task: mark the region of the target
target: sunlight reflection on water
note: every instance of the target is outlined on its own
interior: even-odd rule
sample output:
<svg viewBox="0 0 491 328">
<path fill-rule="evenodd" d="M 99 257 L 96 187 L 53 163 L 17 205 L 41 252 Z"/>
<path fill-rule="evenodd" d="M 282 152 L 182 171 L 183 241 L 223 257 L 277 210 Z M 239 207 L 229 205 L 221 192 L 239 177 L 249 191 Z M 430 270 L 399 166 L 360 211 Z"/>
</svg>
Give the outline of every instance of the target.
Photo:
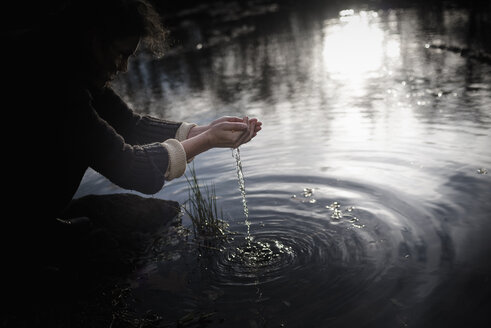
<svg viewBox="0 0 491 328">
<path fill-rule="evenodd" d="M 384 47 L 384 42 L 386 37 L 379 24 L 378 14 L 375 12 L 367 12 L 363 11 L 356 13 L 352 10 L 347 13 L 341 12 L 341 18 L 328 20 L 324 22 L 325 26 L 323 30 L 324 37 L 323 44 L 324 68 L 329 73 L 332 78 L 342 80 L 352 85 L 354 91 L 363 89 L 363 81 L 367 78 L 366 74 L 381 69 L 383 65 L 384 53 L 394 55 L 394 42 L 391 46 Z"/>
</svg>

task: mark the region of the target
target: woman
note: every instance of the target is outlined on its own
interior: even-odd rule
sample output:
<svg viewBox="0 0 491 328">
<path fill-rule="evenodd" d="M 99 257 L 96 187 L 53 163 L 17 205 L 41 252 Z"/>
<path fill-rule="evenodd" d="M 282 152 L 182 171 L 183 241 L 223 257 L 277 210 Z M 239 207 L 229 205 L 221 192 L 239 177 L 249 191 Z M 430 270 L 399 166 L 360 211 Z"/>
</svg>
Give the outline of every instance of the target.
<svg viewBox="0 0 491 328">
<path fill-rule="evenodd" d="M 91 167 L 122 188 L 135 190 L 147 194 L 157 193 L 165 183 L 184 174 L 187 163 L 197 155 L 212 148 L 221 147 L 235 148 L 251 140 L 261 128 L 261 123 L 255 119 L 232 117 L 222 117 L 205 126 L 181 122 L 170 122 L 153 117 L 136 115 L 110 86 L 110 82 L 120 72 L 126 72 L 129 58 L 140 48 L 159 56 L 163 54 L 166 34 L 160 23 L 160 17 L 151 5 L 144 0 L 78 0 L 71 3 L 42 29 L 32 35 L 29 44 L 35 49 L 44 49 L 41 55 L 43 65 L 35 70 L 37 76 L 32 84 L 37 88 L 36 93 L 40 99 L 49 97 L 49 112 L 31 113 L 39 110 L 39 105 L 31 106 L 24 104 L 22 111 L 30 113 L 32 126 L 30 130 L 35 132 L 36 139 L 43 136 L 49 140 L 50 156 L 46 156 L 46 143 L 37 151 L 42 154 L 45 183 L 51 186 L 50 198 L 40 204 L 41 210 L 52 218 L 59 217 L 74 195 L 87 168 Z M 39 186 L 44 185 L 37 175 L 29 179 Z"/>
<path fill-rule="evenodd" d="M 28 240 L 39 240 L 40 232 L 61 217 L 72 199 L 86 171 L 90 167 L 121 187 L 149 194 L 157 193 L 166 182 L 184 174 L 187 163 L 199 154 L 212 148 L 223 147 L 235 148 L 251 140 L 262 127 L 257 119 L 223 117 L 203 126 L 182 122 L 173 122 L 134 113 L 110 86 L 111 80 L 120 72 L 126 72 L 129 58 L 140 48 L 157 56 L 162 56 L 166 34 L 156 11 L 146 0 L 74 0 L 52 17 L 45 17 L 41 26 L 11 34 L 11 56 L 7 62 L 14 68 L 7 73 L 9 105 L 4 122 L 22 122 L 9 139 L 17 141 L 7 145 L 6 153 L 14 159 L 5 170 L 15 178 L 6 186 L 14 199 L 8 204 L 22 220 L 13 219 L 8 222 L 14 224 L 14 231 L 28 231 Z M 27 206 L 15 206 L 27 188 L 34 189 L 34 196 Z"/>
</svg>

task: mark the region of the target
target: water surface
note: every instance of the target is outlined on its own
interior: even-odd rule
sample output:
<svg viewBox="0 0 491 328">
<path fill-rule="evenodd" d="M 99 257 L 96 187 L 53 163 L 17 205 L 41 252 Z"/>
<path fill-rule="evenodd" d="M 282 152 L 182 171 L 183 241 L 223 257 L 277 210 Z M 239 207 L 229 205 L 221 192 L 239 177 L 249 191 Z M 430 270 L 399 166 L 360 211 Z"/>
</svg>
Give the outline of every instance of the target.
<svg viewBox="0 0 491 328">
<path fill-rule="evenodd" d="M 235 236 L 228 244 L 215 248 L 197 247 L 191 235 L 177 234 L 156 250 L 159 255 L 138 273 L 131 286 L 138 312 L 154 311 L 169 325 L 183 318 L 189 325 L 206 316 L 209 327 L 443 327 L 489 323 L 490 293 L 491 173 L 491 66 L 453 52 L 427 48 L 430 43 L 446 43 L 462 47 L 484 46 L 482 34 L 468 32 L 489 25 L 489 15 L 458 7 L 382 9 L 370 6 L 293 8 L 270 2 L 250 2 L 247 10 L 232 1 L 228 6 L 204 5 L 179 13 L 178 35 L 187 37 L 162 59 L 154 62 L 142 55 L 132 62 L 127 76 L 121 77 L 114 86 L 137 111 L 175 120 L 205 123 L 223 115 L 247 115 L 262 119 L 263 129 L 253 141 L 240 147 L 250 226 L 246 225 L 241 192 L 237 185 L 236 162 L 230 149 L 214 149 L 195 158 L 194 163 L 199 180 L 215 185 L 218 202 Z M 77 195 L 123 191 L 92 171 L 88 171 Z M 188 196 L 185 177 L 171 181 L 154 197 L 184 202 Z M 254 245 L 263 251 L 261 256 L 249 261 L 239 251 L 244 245 L 248 228 Z M 193 16 L 203 11 L 214 18 L 205 24 L 196 23 Z M 185 215 L 181 224 L 185 227 L 191 224 Z"/>
</svg>

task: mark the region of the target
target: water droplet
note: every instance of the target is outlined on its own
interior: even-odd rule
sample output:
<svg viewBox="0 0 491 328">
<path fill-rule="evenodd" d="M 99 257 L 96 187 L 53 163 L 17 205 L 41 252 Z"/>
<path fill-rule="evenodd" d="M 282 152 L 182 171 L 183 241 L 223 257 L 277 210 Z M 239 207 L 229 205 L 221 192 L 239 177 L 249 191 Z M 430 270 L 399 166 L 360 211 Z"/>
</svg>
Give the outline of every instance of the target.
<svg viewBox="0 0 491 328">
<path fill-rule="evenodd" d="M 314 189 L 312 188 L 304 188 L 303 191 L 303 196 L 305 197 L 309 197 L 313 195 L 314 191 Z"/>
<path fill-rule="evenodd" d="M 342 212 L 338 209 L 335 209 L 331 215 L 332 220 L 333 219 L 337 219 L 338 220 L 342 218 L 343 216 Z"/>
<path fill-rule="evenodd" d="M 488 170 L 484 168 L 479 168 L 477 171 L 478 174 L 484 175 L 488 173 Z"/>
<path fill-rule="evenodd" d="M 337 202 L 333 202 L 333 203 L 325 207 L 330 209 L 333 210 L 338 209 L 340 206 L 341 205 Z"/>
</svg>

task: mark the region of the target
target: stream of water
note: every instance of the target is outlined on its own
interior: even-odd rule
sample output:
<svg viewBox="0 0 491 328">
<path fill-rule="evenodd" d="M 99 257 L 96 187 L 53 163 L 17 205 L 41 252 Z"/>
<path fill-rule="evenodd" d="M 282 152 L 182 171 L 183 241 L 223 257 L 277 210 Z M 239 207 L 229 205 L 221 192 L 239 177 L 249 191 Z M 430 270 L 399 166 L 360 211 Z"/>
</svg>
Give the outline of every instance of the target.
<svg viewBox="0 0 491 328">
<path fill-rule="evenodd" d="M 248 219 L 249 217 L 249 212 L 247 204 L 244 178 L 242 166 L 242 162 L 240 156 L 240 149 L 235 147 L 232 151 L 236 162 L 236 170 L 238 181 L 239 188 L 242 198 L 242 203 L 244 214 L 245 220 L 245 224 L 247 228 L 246 240 L 249 245 L 252 240 L 250 233 L 250 223 Z"/>
</svg>

